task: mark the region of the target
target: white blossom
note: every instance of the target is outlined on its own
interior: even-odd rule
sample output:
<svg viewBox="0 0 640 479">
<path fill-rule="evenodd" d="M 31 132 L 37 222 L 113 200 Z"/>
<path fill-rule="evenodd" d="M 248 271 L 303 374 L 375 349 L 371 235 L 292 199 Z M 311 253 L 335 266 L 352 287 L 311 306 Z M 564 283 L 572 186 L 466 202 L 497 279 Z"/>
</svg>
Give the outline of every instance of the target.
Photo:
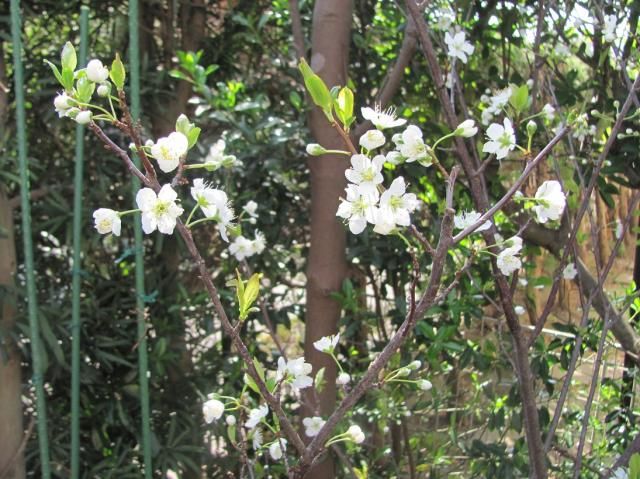
<svg viewBox="0 0 640 479">
<path fill-rule="evenodd" d="M 526 310 L 523 306 L 519 305 L 516 305 L 514 308 L 516 315 L 521 315 L 525 313 L 526 311 Z"/>
<path fill-rule="evenodd" d="M 73 99 L 64 92 L 57 95 L 54 99 L 54 104 L 55 110 L 59 117 L 65 116 L 67 112 L 73 105 Z"/>
<path fill-rule="evenodd" d="M 223 415 L 225 408 L 224 404 L 220 401 L 216 399 L 210 399 L 203 404 L 203 413 L 205 420 L 207 424 L 219 419 Z"/>
<path fill-rule="evenodd" d="M 263 443 L 263 438 L 262 431 L 258 428 L 257 428 L 253 431 L 252 436 L 252 445 L 254 450 L 259 450 L 261 447 Z"/>
<path fill-rule="evenodd" d="M 425 379 L 420 379 L 422 380 L 418 380 L 417 384 L 420 390 L 427 391 L 431 389 L 432 389 L 432 383 L 429 381 Z"/>
<path fill-rule="evenodd" d="M 193 198 L 197 203 L 205 216 L 208 218 L 215 218 L 219 225 L 222 238 L 228 242 L 228 237 L 226 231 L 234 216 L 233 210 L 229 206 L 228 198 L 225 192 L 219 189 L 212 188 L 201 177 L 193 180 L 193 186 L 190 191 Z"/>
<path fill-rule="evenodd" d="M 237 421 L 235 416 L 233 415 L 228 415 L 225 419 L 226 424 L 229 426 L 233 426 L 235 425 Z"/>
<path fill-rule="evenodd" d="M 465 32 L 459 31 L 453 35 L 449 32 L 445 33 L 444 41 L 448 49 L 448 56 L 460 59 L 463 63 L 467 64 L 467 55 L 471 55 L 474 51 L 475 47 L 471 43 L 467 42 Z"/>
<path fill-rule="evenodd" d="M 497 265 L 500 271 L 506 276 L 508 276 L 521 267 L 522 265 L 519 255 L 521 248 L 522 247 L 517 245 L 510 247 L 506 248 L 498 254 L 497 261 Z"/>
<path fill-rule="evenodd" d="M 256 218 L 259 216 L 256 214 L 257 208 L 258 206 L 256 202 L 252 200 L 250 200 L 243 206 L 243 210 L 252 218 Z"/>
<path fill-rule="evenodd" d="M 416 125 L 409 125 L 401 135 L 401 143 L 399 146 L 400 153 L 405 157 L 407 162 L 417 161 L 426 166 L 431 165 L 432 161 L 429 157 L 429 148 L 422 139 L 423 135 L 422 131 Z"/>
<path fill-rule="evenodd" d="M 295 391 L 296 390 L 303 389 L 312 385 L 314 380 L 309 375 L 312 371 L 312 365 L 306 362 L 304 357 L 294 359 L 286 360 L 281 356 L 278 360 L 278 366 L 277 375 L 278 379 L 289 377 L 292 379 L 291 384 Z"/>
<path fill-rule="evenodd" d="M 554 180 L 543 182 L 536 192 L 535 198 L 538 202 L 533 208 L 539 223 L 545 223 L 549 220 L 559 220 L 564 210 L 566 203 L 566 199 L 559 182 Z"/>
<path fill-rule="evenodd" d="M 482 112 L 482 123 L 486 125 L 508 104 L 512 93 L 511 86 L 499 91 L 494 96 L 483 98 L 483 102 L 488 104 Z"/>
<path fill-rule="evenodd" d="M 340 334 L 339 333 L 335 335 L 325 336 L 321 338 L 313 343 L 315 349 L 321 352 L 329 353 L 333 353 L 338 343 L 340 338 Z"/>
<path fill-rule="evenodd" d="M 368 194 L 364 194 L 359 186 L 351 184 L 346 187 L 346 199 L 342 200 L 335 215 L 348 221 L 350 231 L 354 234 L 359 234 L 365 229 L 367 222 L 374 224 L 375 204 L 377 198 Z"/>
<path fill-rule="evenodd" d="M 95 229 L 101 234 L 107 234 L 111 233 L 117 236 L 120 236 L 121 230 L 121 220 L 118 212 L 107 208 L 100 208 L 95 210 L 93 214 Z"/>
<path fill-rule="evenodd" d="M 475 224 L 482 217 L 481 213 L 474 211 L 462 211 L 454 216 L 454 225 L 456 229 L 463 230 Z M 485 231 L 491 227 L 491 221 L 487 220 L 482 224 L 475 229 L 476 232 Z"/>
<path fill-rule="evenodd" d="M 456 136 L 460 136 L 468 138 L 473 136 L 477 133 L 478 129 L 475 125 L 475 120 L 469 119 L 464 121 L 458 126 L 454 132 Z"/>
<path fill-rule="evenodd" d="M 237 160 L 234 155 L 226 155 L 225 152 L 226 144 L 224 140 L 220 139 L 210 147 L 208 154 L 203 161 L 206 165 L 214 170 L 224 166 L 232 166 Z"/>
<path fill-rule="evenodd" d="M 613 14 L 604 16 L 603 37 L 606 42 L 610 43 L 614 41 L 616 37 L 617 21 L 616 16 Z"/>
<path fill-rule="evenodd" d="M 280 460 L 283 456 L 283 455 L 286 450 L 287 439 L 280 439 L 273 442 L 269 447 L 269 452 L 273 460 Z"/>
<path fill-rule="evenodd" d="M 173 132 L 167 137 L 161 138 L 151 146 L 151 154 L 157 161 L 160 168 L 163 172 L 170 172 L 177 168 L 181 159 L 188 152 L 188 140 L 186 136 L 179 132 Z"/>
<path fill-rule="evenodd" d="M 170 469 L 169 468 L 166 472 L 166 474 L 165 478 L 168 479 L 179 479 L 179 475 L 174 471 Z"/>
<path fill-rule="evenodd" d="M 569 263 L 571 264 L 567 264 L 562 273 L 564 279 L 568 280 L 572 280 L 577 276 L 578 272 L 574 263 Z"/>
<path fill-rule="evenodd" d="M 262 405 L 257 408 L 251 409 L 249 413 L 249 416 L 244 426 L 248 429 L 254 429 L 262 420 L 264 418 L 268 415 L 269 411 L 269 407 L 266 405 Z"/>
<path fill-rule="evenodd" d="M 106 83 L 98 86 L 97 91 L 98 96 L 105 98 L 109 95 L 111 91 L 110 84 Z"/>
<path fill-rule="evenodd" d="M 258 231 L 255 235 L 255 239 L 251 240 L 241 235 L 236 237 L 229 247 L 229 252 L 239 261 L 241 261 L 256 254 L 260 254 L 265 248 L 265 240 L 263 235 Z"/>
<path fill-rule="evenodd" d="M 386 139 L 384 135 L 381 131 L 376 129 L 366 131 L 360 138 L 359 141 L 360 146 L 370 151 L 378 148 L 384 145 L 386 141 Z"/>
<path fill-rule="evenodd" d="M 79 112 L 78 112 L 74 119 L 77 123 L 81 125 L 85 125 L 89 123 L 92 119 L 92 112 L 88 110 L 83 110 Z"/>
<path fill-rule="evenodd" d="M 516 145 L 516 139 L 514 130 L 511 121 L 507 118 L 505 118 L 502 125 L 495 123 L 490 125 L 486 132 L 489 141 L 484 144 L 482 152 L 496 154 L 496 159 L 502 159 L 506 157 L 508 153 L 514 149 Z"/>
<path fill-rule="evenodd" d="M 388 235 L 394 231 L 396 227 L 395 217 L 393 211 L 387 206 L 381 206 L 381 207 L 374 209 L 374 232 L 384 235 Z"/>
<path fill-rule="evenodd" d="M 345 372 L 340 372 L 342 373 L 339 373 L 336 380 L 336 384 L 339 385 L 345 385 L 349 383 L 351 379 L 350 375 L 349 374 Z"/>
<path fill-rule="evenodd" d="M 624 230 L 623 225 L 620 219 L 616 219 L 615 235 L 616 239 L 618 239 L 622 238 Z"/>
<path fill-rule="evenodd" d="M 548 103 L 544 105 L 543 110 L 542 108 L 544 118 L 548 121 L 554 120 L 553 119 L 555 115 L 555 108 L 550 104 Z"/>
<path fill-rule="evenodd" d="M 376 105 L 374 109 L 367 107 L 363 107 L 361 111 L 363 118 L 372 122 L 377 129 L 380 130 L 401 126 L 406 123 L 406 119 L 396 119 L 394 110 L 390 108 L 384 111 L 382 111 L 379 105 Z"/>
<path fill-rule="evenodd" d="M 86 69 L 86 75 L 89 80 L 96 83 L 100 83 L 106 81 L 109 76 L 109 72 L 107 67 L 103 65 L 101 61 L 97 59 L 93 59 L 88 62 Z"/>
<path fill-rule="evenodd" d="M 360 154 L 356 154 L 351 157 L 351 168 L 345 170 L 345 177 L 352 183 L 358 186 L 360 192 L 376 199 L 378 198 L 378 194 L 377 186 L 383 182 L 383 177 L 381 172 L 385 159 L 383 155 L 378 155 L 371 159 L 364 155 Z"/>
<path fill-rule="evenodd" d="M 151 188 L 144 188 L 139 190 L 136 196 L 136 202 L 142 213 L 142 228 L 145 233 L 149 234 L 157 229 L 164 234 L 172 234 L 176 224 L 176 219 L 183 213 L 183 209 L 176 204 L 177 194 L 169 184 L 165 184 L 157 195 Z"/>
<path fill-rule="evenodd" d="M 305 432 L 306 436 L 311 437 L 316 436 L 324 425 L 326 421 L 321 417 L 316 416 L 312 417 L 307 417 L 302 420 L 303 424 L 305 428 Z"/>
<path fill-rule="evenodd" d="M 353 425 L 348 429 L 346 434 L 350 437 L 351 440 L 357 444 L 364 442 L 365 438 L 365 436 L 362 430 L 359 426 L 355 425 Z"/>
</svg>

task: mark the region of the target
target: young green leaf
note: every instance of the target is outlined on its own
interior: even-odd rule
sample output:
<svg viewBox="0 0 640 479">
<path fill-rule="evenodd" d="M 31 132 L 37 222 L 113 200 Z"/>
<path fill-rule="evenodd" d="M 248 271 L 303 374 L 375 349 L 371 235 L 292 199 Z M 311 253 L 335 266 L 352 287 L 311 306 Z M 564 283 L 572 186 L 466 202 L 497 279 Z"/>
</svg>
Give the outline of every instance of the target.
<svg viewBox="0 0 640 479">
<path fill-rule="evenodd" d="M 53 74 L 60 84 L 64 86 L 62 76 L 56 65 L 51 62 L 47 60 L 44 60 L 46 64 L 48 64 L 52 70 Z"/>
<path fill-rule="evenodd" d="M 527 85 L 524 84 L 519 87 L 513 89 L 513 91 L 509 101 L 513 108 L 519 113 L 524 112 L 527 108 L 529 104 L 529 93 Z"/>
<path fill-rule="evenodd" d="M 77 58 L 75 49 L 71 43 L 67 42 L 64 46 L 61 55 L 61 65 L 63 70 L 68 69 L 74 72 L 77 65 Z"/>
<path fill-rule="evenodd" d="M 336 114 L 346 130 L 348 129 L 355 119 L 353 116 L 354 100 L 353 92 L 347 87 L 343 87 L 339 92 L 334 104 Z"/>
<path fill-rule="evenodd" d="M 122 91 L 124 88 L 126 74 L 124 66 L 117 52 L 114 60 L 113 60 L 109 74 L 112 81 L 118 91 Z"/>
<path fill-rule="evenodd" d="M 333 100 L 330 91 L 322 79 L 316 74 L 313 71 L 304 59 L 300 60 L 299 68 L 303 76 L 305 85 L 311 96 L 314 103 L 322 109 L 327 117 L 332 121 L 331 114 Z"/>
</svg>

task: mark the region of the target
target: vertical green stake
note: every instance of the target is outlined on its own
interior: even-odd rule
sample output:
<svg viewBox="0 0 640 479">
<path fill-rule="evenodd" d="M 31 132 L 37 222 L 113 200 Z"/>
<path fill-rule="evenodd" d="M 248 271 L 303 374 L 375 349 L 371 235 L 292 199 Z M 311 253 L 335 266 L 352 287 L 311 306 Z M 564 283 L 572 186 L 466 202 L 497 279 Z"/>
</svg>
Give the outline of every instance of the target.
<svg viewBox="0 0 640 479">
<path fill-rule="evenodd" d="M 21 205 L 22 213 L 22 232 L 24 245 L 25 268 L 27 287 L 27 306 L 29 322 L 33 373 L 33 381 L 36 393 L 37 425 L 42 478 L 50 479 L 50 464 L 47 425 L 46 399 L 43 384 L 43 362 L 39 328 L 38 309 L 36 298 L 36 285 L 34 271 L 34 265 L 31 222 L 29 173 L 28 174 L 23 69 L 21 55 L 21 31 L 20 4 L 19 0 L 11 0 L 11 26 L 13 49 L 14 80 L 16 101 L 16 114 Z"/>
<path fill-rule="evenodd" d="M 72 344 L 71 410 L 71 479 L 78 479 L 80 471 L 80 354 L 81 329 L 80 306 L 81 272 L 82 203 L 83 195 L 84 129 L 83 125 L 76 125 L 76 134 L 73 227 L 73 259 L 72 282 L 72 315 L 71 322 Z M 80 48 L 78 62 L 80 68 L 84 67 L 87 60 L 88 26 L 89 8 L 82 5 L 80 20 Z"/>
<path fill-rule="evenodd" d="M 147 337 L 145 314 L 145 308 L 144 255 L 142 231 L 140 222 L 134 222 L 135 248 L 135 274 L 136 298 L 138 349 L 139 375 L 140 394 L 142 421 L 142 445 L 145 479 L 152 479 L 152 464 L 150 418 L 150 408 L 148 378 Z M 140 66 L 139 53 L 138 22 L 138 0 L 129 0 L 129 43 L 131 113 L 134 121 L 140 118 Z M 140 183 L 138 179 L 133 177 L 133 192 L 134 198 L 140 187 Z M 140 163 L 137 157 L 136 162 L 139 168 Z"/>
</svg>

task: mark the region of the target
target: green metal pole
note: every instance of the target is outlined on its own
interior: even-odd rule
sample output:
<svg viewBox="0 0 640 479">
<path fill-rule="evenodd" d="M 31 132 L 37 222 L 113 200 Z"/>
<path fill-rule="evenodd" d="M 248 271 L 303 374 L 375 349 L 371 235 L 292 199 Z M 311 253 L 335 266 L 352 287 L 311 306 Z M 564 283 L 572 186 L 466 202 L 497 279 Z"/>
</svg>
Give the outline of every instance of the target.
<svg viewBox="0 0 640 479">
<path fill-rule="evenodd" d="M 24 87 L 22 59 L 20 4 L 19 0 L 11 0 L 11 26 L 13 49 L 14 83 L 15 87 L 17 132 L 21 206 L 22 211 L 22 231 L 24 246 L 25 268 L 27 287 L 27 308 L 29 321 L 33 374 L 33 379 L 36 395 L 37 426 L 42 478 L 50 479 L 50 464 L 47 425 L 46 399 L 43 384 L 43 362 L 39 329 L 38 308 L 36 300 L 36 283 L 35 279 L 31 223 L 30 196 L 30 190 L 27 155 L 25 107 Z"/>
<path fill-rule="evenodd" d="M 145 295 L 143 238 L 140 222 L 134 222 L 135 251 L 135 275 L 136 295 L 137 331 L 139 343 L 138 350 L 140 397 L 142 420 L 142 445 L 145 479 L 152 479 L 152 464 L 150 418 L 150 408 L 148 378 L 147 335 L 144 295 Z M 140 115 L 140 70 L 138 24 L 139 13 L 137 0 L 129 0 L 129 28 L 130 84 L 131 112 L 134 121 L 138 120 Z M 133 192 L 134 198 L 141 185 L 139 180 L 133 177 Z M 135 162 L 140 166 L 138 157 Z"/>
<path fill-rule="evenodd" d="M 76 134 L 73 225 L 73 259 L 72 282 L 72 315 L 71 322 L 72 344 L 71 410 L 71 479 L 78 479 L 80 470 L 80 352 L 81 330 L 80 305 L 81 273 L 81 253 L 82 219 L 84 143 L 84 126 L 77 124 L 76 129 Z M 88 29 L 89 8 L 82 5 L 80 20 L 80 48 L 78 62 L 81 69 L 85 66 L 87 59 Z"/>
</svg>

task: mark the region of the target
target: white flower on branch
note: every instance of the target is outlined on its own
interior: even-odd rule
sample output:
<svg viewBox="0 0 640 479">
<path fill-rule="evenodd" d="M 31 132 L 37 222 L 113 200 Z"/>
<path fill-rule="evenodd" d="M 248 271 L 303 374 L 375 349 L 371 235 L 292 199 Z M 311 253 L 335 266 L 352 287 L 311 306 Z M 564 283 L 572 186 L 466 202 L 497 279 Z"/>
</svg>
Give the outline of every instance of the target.
<svg viewBox="0 0 640 479">
<path fill-rule="evenodd" d="M 400 152 L 407 162 L 419 161 L 424 166 L 431 166 L 432 161 L 429 157 L 429 146 L 425 144 L 422 138 L 424 133 L 415 125 L 409 125 L 401 135 L 398 142 Z"/>
<path fill-rule="evenodd" d="M 269 411 L 269 407 L 266 405 L 262 405 L 257 408 L 251 409 L 249 413 L 249 416 L 244 426 L 248 429 L 253 429 L 268 415 Z"/>
<path fill-rule="evenodd" d="M 263 443 L 263 438 L 262 431 L 257 428 L 253 431 L 252 436 L 252 445 L 254 450 L 259 450 L 261 447 Z"/>
<path fill-rule="evenodd" d="M 519 305 L 514 306 L 514 308 L 516 315 L 521 315 L 525 313 L 526 311 L 526 310 L 523 306 Z"/>
<path fill-rule="evenodd" d="M 383 177 L 381 171 L 386 158 L 382 155 L 378 155 L 371 159 L 364 155 L 360 154 L 356 154 L 351 157 L 351 168 L 345 170 L 345 177 L 352 183 L 358 186 L 359 191 L 377 200 L 379 194 L 376 186 L 383 182 Z"/>
<path fill-rule="evenodd" d="M 365 439 L 365 435 L 360 427 L 356 425 L 353 425 L 348 429 L 346 434 L 349 438 L 350 439 L 357 444 L 363 443 Z"/>
<path fill-rule="evenodd" d="M 121 230 L 121 220 L 118 212 L 107 208 L 98 208 L 93 214 L 95 229 L 101 234 L 107 234 L 111 233 L 117 236 L 120 236 Z"/>
<path fill-rule="evenodd" d="M 514 149 L 516 145 L 516 139 L 514 130 L 511 121 L 507 118 L 505 118 L 502 125 L 495 123 L 490 125 L 486 132 L 488 140 L 484 145 L 482 151 L 486 153 L 495 154 L 497 159 L 502 159 L 506 157 L 508 153 Z"/>
<path fill-rule="evenodd" d="M 158 229 L 162 234 L 172 234 L 176 225 L 176 219 L 183 213 L 183 209 L 176 204 L 177 194 L 169 184 L 165 184 L 157 195 L 151 188 L 144 188 L 139 190 L 136 196 L 136 202 L 142 213 L 142 226 L 143 230 L 147 235 Z"/>
<path fill-rule="evenodd" d="M 420 390 L 427 391 L 431 389 L 432 389 L 433 386 L 431 382 L 425 379 L 420 379 L 422 380 L 418 380 L 417 384 Z"/>
<path fill-rule="evenodd" d="M 404 119 L 397 119 L 394 111 L 391 107 L 383 112 L 378 104 L 374 109 L 367 107 L 361 108 L 361 112 L 364 119 L 371 121 L 378 130 L 383 130 L 388 128 L 392 128 L 404 125 L 407 121 Z"/>
<path fill-rule="evenodd" d="M 239 261 L 241 261 L 256 254 L 262 253 L 266 246 L 264 236 L 258 230 L 253 241 L 241 235 L 235 238 L 229 247 L 229 252 Z"/>
<path fill-rule="evenodd" d="M 325 336 L 321 338 L 313 343 L 315 349 L 321 352 L 328 353 L 333 353 L 338 343 L 340 338 L 340 334 L 339 333 L 335 335 Z"/>
<path fill-rule="evenodd" d="M 368 194 L 363 194 L 362 190 L 357 185 L 349 184 L 346 189 L 346 199 L 342 200 L 335 215 L 348 221 L 351 233 L 356 234 L 360 234 L 365 228 L 368 222 L 374 224 L 375 205 L 377 198 L 373 198 Z"/>
<path fill-rule="evenodd" d="M 321 417 L 316 416 L 312 417 L 307 417 L 302 420 L 303 424 L 305 428 L 305 432 L 306 436 L 311 437 L 316 436 L 324 425 L 326 421 Z"/>
<path fill-rule="evenodd" d="M 342 373 L 339 373 L 336 380 L 336 384 L 339 385 L 345 385 L 349 383 L 351 379 L 350 375 L 349 374 L 345 372 L 340 372 Z"/>
<path fill-rule="evenodd" d="M 211 188 L 201 177 L 193 180 L 193 186 L 191 189 L 191 195 L 207 218 L 215 218 L 219 224 L 222 238 L 228 242 L 228 239 L 226 231 L 234 216 L 233 210 L 229 206 L 228 198 L 225 192 L 219 189 Z"/>
<path fill-rule="evenodd" d="M 477 133 L 478 129 L 475 125 L 475 121 L 471 119 L 468 119 L 459 124 L 454 133 L 457 136 L 461 136 L 467 138 L 474 136 Z"/>
<path fill-rule="evenodd" d="M 210 399 L 203 404 L 203 413 L 206 423 L 209 424 L 215 420 L 217 420 L 221 418 L 224 412 L 225 408 L 224 404 L 220 401 L 216 399 Z"/>
<path fill-rule="evenodd" d="M 481 213 L 474 211 L 462 211 L 454 216 L 454 225 L 456 229 L 463 230 L 475 224 L 482 217 Z M 491 221 L 486 221 L 474 230 L 477 232 L 485 231 L 491 227 Z"/>
<path fill-rule="evenodd" d="M 68 110 L 73 107 L 73 99 L 64 92 L 57 95 L 54 100 L 54 106 L 56 112 L 60 118 L 66 115 Z"/>
<path fill-rule="evenodd" d="M 101 61 L 97 59 L 93 59 L 88 62 L 86 69 L 86 75 L 89 80 L 95 83 L 99 83 L 103 82 L 107 80 L 109 76 L 109 71 L 107 67 L 103 65 Z"/>
<path fill-rule="evenodd" d="M 613 14 L 604 16 L 603 37 L 606 42 L 610 43 L 614 41 L 616 37 L 617 21 L 616 16 Z"/>
<path fill-rule="evenodd" d="M 452 35 L 449 31 L 445 33 L 444 40 L 448 50 L 448 56 L 460 59 L 463 63 L 467 64 L 467 56 L 472 54 L 475 48 L 471 43 L 467 42 L 465 32 L 460 31 Z"/>
<path fill-rule="evenodd" d="M 376 129 L 366 131 L 360 138 L 359 141 L 360 146 L 370 151 L 378 148 L 384 145 L 386 141 L 384 134 L 380 131 Z"/>
<path fill-rule="evenodd" d="M 511 245 L 498 254 L 497 261 L 497 265 L 501 272 L 507 277 L 522 266 L 521 259 L 519 258 L 519 254 L 522 248 L 522 238 L 515 236 L 506 242 Z"/>
<path fill-rule="evenodd" d="M 550 220 L 555 221 L 560 219 L 566 205 L 566 199 L 559 182 L 554 180 L 543 182 L 536 192 L 535 197 L 538 203 L 533 208 L 539 223 L 545 223 Z"/>
<path fill-rule="evenodd" d="M 280 439 L 273 442 L 269 447 L 269 452 L 273 460 L 280 460 L 283 456 L 283 455 L 286 450 L 287 439 Z"/>
<path fill-rule="evenodd" d="M 278 360 L 277 379 L 291 379 L 290 383 L 295 390 L 307 388 L 313 384 L 313 380 L 309 375 L 312 371 L 312 365 L 306 362 L 304 356 L 296 359 L 285 360 L 282 356 Z"/>
<path fill-rule="evenodd" d="M 574 263 L 570 263 L 564 268 L 562 274 L 564 279 L 569 280 L 573 280 L 577 276 L 578 272 Z"/>
<path fill-rule="evenodd" d="M 92 112 L 88 110 L 82 110 L 77 113 L 74 118 L 77 123 L 81 125 L 85 125 L 89 123 L 92 119 Z"/>
<path fill-rule="evenodd" d="M 151 146 L 151 154 L 157 161 L 160 168 L 163 172 L 170 172 L 177 168 L 181 159 L 188 152 L 188 140 L 186 136 L 179 132 L 173 132 L 167 137 L 161 138 Z"/>
</svg>

